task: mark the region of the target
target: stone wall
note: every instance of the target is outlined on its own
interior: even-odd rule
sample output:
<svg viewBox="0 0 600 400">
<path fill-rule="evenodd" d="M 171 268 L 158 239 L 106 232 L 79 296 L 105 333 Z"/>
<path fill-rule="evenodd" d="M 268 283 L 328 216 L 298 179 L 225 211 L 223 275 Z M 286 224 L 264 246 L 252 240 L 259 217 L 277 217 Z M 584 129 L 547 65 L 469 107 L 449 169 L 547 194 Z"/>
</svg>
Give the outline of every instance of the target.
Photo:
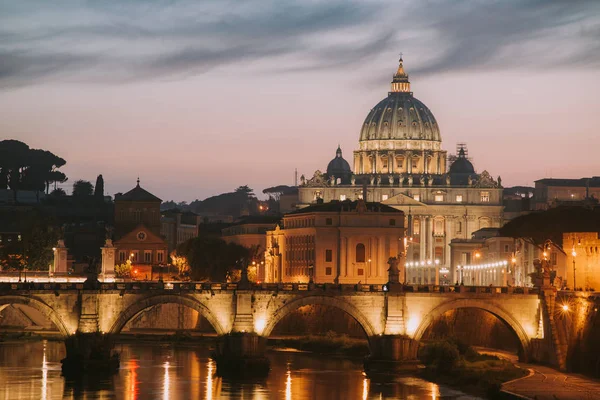
<svg viewBox="0 0 600 400">
<path fill-rule="evenodd" d="M 557 310 L 554 317 L 558 334 L 562 343 L 566 343 L 567 359 L 567 367 L 569 371 L 582 373 L 599 378 L 600 376 L 600 298 L 576 296 L 557 298 Z M 563 305 L 567 306 L 568 310 L 562 309 Z"/>
<path fill-rule="evenodd" d="M 296 336 L 322 334 L 332 331 L 341 334 L 346 334 L 351 337 L 361 338 L 365 338 L 365 333 L 362 327 L 348 314 L 335 308 L 318 305 L 307 305 L 299 308 L 282 319 L 275 327 L 270 336 L 285 335 L 289 335 Z"/>
<path fill-rule="evenodd" d="M 425 332 L 422 339 L 425 340 L 431 340 L 444 339 L 454 337 L 469 345 L 495 348 L 515 352 L 519 351 L 519 341 L 515 333 L 500 320 L 496 317 L 488 312 L 478 309 L 463 308 L 449 311 L 444 314 L 433 322 Z"/>
</svg>

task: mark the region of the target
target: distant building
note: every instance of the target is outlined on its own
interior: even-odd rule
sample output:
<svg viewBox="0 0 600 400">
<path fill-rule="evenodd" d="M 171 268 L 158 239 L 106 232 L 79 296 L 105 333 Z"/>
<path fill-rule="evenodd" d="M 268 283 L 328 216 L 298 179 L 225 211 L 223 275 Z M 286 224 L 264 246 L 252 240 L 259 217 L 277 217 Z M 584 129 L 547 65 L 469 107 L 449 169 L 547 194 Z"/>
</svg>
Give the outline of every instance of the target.
<svg viewBox="0 0 600 400">
<path fill-rule="evenodd" d="M 171 253 L 179 244 L 199 235 L 199 227 L 202 221 L 202 217 L 194 213 L 188 211 L 184 212 L 175 209 L 172 209 L 161 212 L 161 236 L 167 241 L 169 253 Z"/>
<path fill-rule="evenodd" d="M 142 188 L 138 179 L 136 187 L 124 194 L 115 194 L 115 235 L 117 239 L 114 243 L 116 250 L 116 263 L 121 264 L 130 259 L 134 268 L 133 279 L 154 279 L 158 277 L 153 275 L 153 266 L 168 263 L 168 244 L 160 235 L 161 224 L 160 219 L 160 205 L 162 200 Z"/>
<path fill-rule="evenodd" d="M 449 283 L 461 283 L 465 285 L 486 286 L 532 286 L 530 275 L 535 271 L 534 262 L 544 257 L 544 248 L 524 238 L 515 238 L 499 236 L 499 230 L 494 228 L 487 228 L 474 232 L 471 239 L 454 239 L 451 243 L 451 266 L 448 278 Z M 559 286 L 565 273 L 564 269 L 565 255 L 563 250 L 556 244 L 550 243 L 546 256 L 552 268 L 556 270 L 558 279 L 555 284 Z"/>
<path fill-rule="evenodd" d="M 530 213 L 532 209 L 532 200 L 534 189 L 533 187 L 515 186 L 517 187 L 503 188 L 503 202 L 504 210 L 503 214 L 505 223 L 517 217 Z"/>
<path fill-rule="evenodd" d="M 284 216 L 282 229 L 278 225 L 274 230 L 267 232 L 264 277 L 259 270 L 259 279 L 269 282 L 309 282 L 311 276 L 316 283 L 345 283 L 382 284 L 388 281 L 388 258 L 394 257 L 404 258 L 404 213 L 392 207 L 379 203 L 366 203 L 362 201 L 345 201 L 322 204 L 315 204 Z"/>
<path fill-rule="evenodd" d="M 561 205 L 584 205 L 591 202 L 596 203 L 600 198 L 600 177 L 596 176 L 591 178 L 569 179 L 562 179 L 546 178 L 535 181 L 534 202 L 534 208 L 537 210 L 543 210 Z"/>
<path fill-rule="evenodd" d="M 258 247 L 261 253 L 265 251 L 266 247 L 266 235 L 267 231 L 273 230 L 281 219 L 280 217 L 270 216 L 249 216 L 240 218 L 237 222 L 230 226 L 222 229 L 222 238 L 229 243 L 235 243 L 250 248 L 254 246 Z"/>
</svg>

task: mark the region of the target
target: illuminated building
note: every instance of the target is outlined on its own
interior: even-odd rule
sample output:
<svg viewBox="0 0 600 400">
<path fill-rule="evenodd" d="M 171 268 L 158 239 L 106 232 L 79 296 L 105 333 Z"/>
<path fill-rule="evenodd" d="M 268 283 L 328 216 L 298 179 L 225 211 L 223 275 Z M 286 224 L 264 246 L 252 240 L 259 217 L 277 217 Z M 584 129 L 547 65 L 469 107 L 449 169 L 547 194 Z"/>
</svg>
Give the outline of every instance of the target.
<svg viewBox="0 0 600 400">
<path fill-rule="evenodd" d="M 473 232 L 486 227 L 500 227 L 503 222 L 502 187 L 500 178 L 494 179 L 486 170 L 478 174 L 469 158 L 466 145 L 459 143 L 455 156 L 450 157 L 442 147 L 440 128 L 433 114 L 425 104 L 414 97 L 401 58 L 399 67 L 393 78 L 389 95 L 370 110 L 360 130 L 358 149 L 353 154 L 353 172 L 347 169 L 339 147 L 334 159 L 325 173 L 317 170 L 310 179 L 302 176 L 299 191 L 299 209 L 321 201 L 325 202 L 363 199 L 368 202 L 380 202 L 404 212 L 407 236 L 413 238 L 407 252 L 407 263 L 419 263 L 438 260 L 437 270 L 451 270 L 449 244 L 454 239 L 470 239 Z M 434 283 L 432 278 L 428 278 L 428 283 Z"/>
<path fill-rule="evenodd" d="M 168 245 L 160 235 L 160 205 L 162 200 L 140 187 L 139 178 L 136 187 L 124 194 L 115 194 L 115 236 L 117 240 L 114 242 L 116 263 L 122 264 L 130 260 L 133 266 L 133 279 L 153 279 L 152 265 L 168 264 Z"/>
<path fill-rule="evenodd" d="M 378 203 L 366 203 L 362 201 L 345 201 L 313 205 L 283 216 L 283 228 L 277 226 L 273 231 L 268 231 L 265 258 L 265 282 L 309 282 L 312 277 L 315 283 L 343 283 L 382 284 L 388 281 L 388 259 L 403 254 L 404 214 L 395 208 Z"/>
</svg>

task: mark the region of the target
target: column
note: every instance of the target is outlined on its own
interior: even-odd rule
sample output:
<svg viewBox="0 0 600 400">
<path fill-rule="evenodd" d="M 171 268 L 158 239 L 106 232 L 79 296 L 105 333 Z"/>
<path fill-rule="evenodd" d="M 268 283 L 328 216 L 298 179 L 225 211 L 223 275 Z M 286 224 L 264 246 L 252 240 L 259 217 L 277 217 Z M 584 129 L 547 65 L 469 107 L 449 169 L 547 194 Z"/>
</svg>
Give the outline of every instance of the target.
<svg viewBox="0 0 600 400">
<path fill-rule="evenodd" d="M 407 166 L 406 170 L 408 174 L 412 174 L 412 153 L 408 152 L 407 155 L 406 160 Z"/>
<path fill-rule="evenodd" d="M 377 173 L 378 171 L 378 162 L 377 164 L 378 152 L 376 151 L 374 152 L 373 153 L 373 158 L 372 173 Z"/>
<path fill-rule="evenodd" d="M 434 221 L 433 216 L 429 216 L 428 219 L 428 232 L 427 236 L 428 244 L 428 253 L 427 257 L 430 259 L 434 259 L 434 244 L 433 229 L 433 225 Z"/>
<path fill-rule="evenodd" d="M 345 277 L 347 276 L 348 272 L 348 263 L 347 238 L 345 237 L 341 237 L 340 239 L 341 243 L 340 250 L 339 248 L 340 254 L 340 264 L 341 262 L 340 270 L 340 274 L 341 274 Z"/>
</svg>

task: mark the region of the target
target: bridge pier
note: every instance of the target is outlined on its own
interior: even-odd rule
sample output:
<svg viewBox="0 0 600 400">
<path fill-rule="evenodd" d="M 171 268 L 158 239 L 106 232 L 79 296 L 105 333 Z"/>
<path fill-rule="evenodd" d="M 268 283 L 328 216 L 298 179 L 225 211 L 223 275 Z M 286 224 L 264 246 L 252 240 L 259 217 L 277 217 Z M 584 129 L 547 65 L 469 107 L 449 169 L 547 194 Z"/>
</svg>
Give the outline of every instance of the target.
<svg viewBox="0 0 600 400">
<path fill-rule="evenodd" d="M 217 365 L 217 375 L 225 377 L 265 377 L 269 374 L 270 363 L 265 354 L 267 342 L 267 338 L 254 333 L 242 332 L 233 332 L 219 337 L 216 350 L 212 356 L 215 360 Z"/>
<path fill-rule="evenodd" d="M 419 342 L 405 335 L 377 335 L 369 338 L 369 342 L 371 353 L 364 363 L 365 371 L 368 375 L 378 374 L 382 373 L 387 374 L 393 374 L 406 371 L 407 372 L 415 370 L 418 364 L 417 354 Z"/>
</svg>

